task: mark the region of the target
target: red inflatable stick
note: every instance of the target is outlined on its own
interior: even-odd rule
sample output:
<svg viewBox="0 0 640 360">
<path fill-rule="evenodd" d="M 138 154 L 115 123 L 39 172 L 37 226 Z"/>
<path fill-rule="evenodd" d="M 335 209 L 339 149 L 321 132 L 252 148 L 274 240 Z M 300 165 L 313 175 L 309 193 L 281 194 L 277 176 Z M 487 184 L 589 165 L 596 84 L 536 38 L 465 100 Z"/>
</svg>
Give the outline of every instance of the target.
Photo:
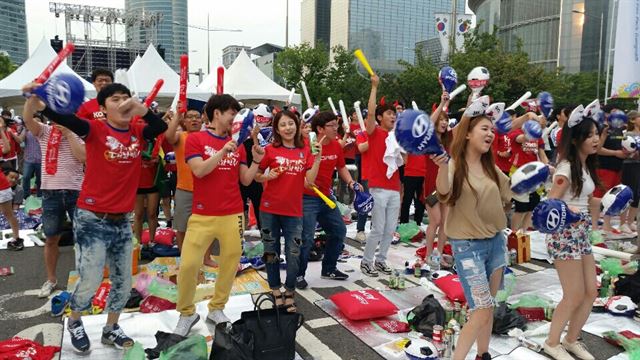
<svg viewBox="0 0 640 360">
<path fill-rule="evenodd" d="M 158 94 L 164 83 L 164 79 L 158 79 L 149 93 L 145 99 L 144 104 L 147 107 L 149 107 L 153 101 L 154 101 Z"/>
<path fill-rule="evenodd" d="M 220 95 L 224 93 L 224 67 L 220 65 L 217 69 L 217 83 L 216 94 Z"/>
<path fill-rule="evenodd" d="M 42 84 L 47 81 L 52 74 L 65 58 L 72 54 L 75 48 L 74 43 L 68 42 L 67 44 L 57 55 L 47 66 L 43 71 L 35 80 L 35 82 Z"/>
<path fill-rule="evenodd" d="M 180 83 L 179 94 L 180 108 L 177 110 L 182 113 L 186 113 L 187 109 L 187 90 L 188 68 L 188 55 L 184 54 L 180 58 Z"/>
</svg>

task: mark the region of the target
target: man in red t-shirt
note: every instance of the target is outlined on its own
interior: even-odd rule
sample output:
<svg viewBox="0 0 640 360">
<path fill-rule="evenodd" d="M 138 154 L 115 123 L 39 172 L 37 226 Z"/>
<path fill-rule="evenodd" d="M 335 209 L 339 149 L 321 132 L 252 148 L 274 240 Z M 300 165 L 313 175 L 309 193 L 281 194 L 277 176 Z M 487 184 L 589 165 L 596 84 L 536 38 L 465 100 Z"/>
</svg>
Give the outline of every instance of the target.
<svg viewBox="0 0 640 360">
<path fill-rule="evenodd" d="M 79 118 L 91 120 L 105 120 L 105 114 L 98 102 L 96 97 L 87 101 L 80 106 L 77 111 L 76 114 Z M 110 70 L 104 69 L 94 69 L 91 75 L 91 81 L 95 88 L 97 93 L 98 93 L 106 86 L 114 82 L 114 75 Z"/>
<path fill-rule="evenodd" d="M 303 227 L 302 236 L 303 244 L 301 248 L 299 272 L 296 281 L 296 288 L 303 289 L 308 286 L 305 277 L 310 252 L 314 242 L 316 223 L 320 224 L 327 236 L 324 256 L 322 262 L 321 277 L 325 279 L 338 280 L 346 280 L 349 276 L 336 268 L 337 260 L 344 246 L 344 241 L 346 234 L 346 227 L 338 207 L 331 209 L 314 191 L 307 188 L 304 192 L 303 199 Z M 312 131 L 316 132 L 318 140 L 322 145 L 322 155 L 319 169 L 314 185 L 326 196 L 335 202 L 335 198 L 332 191 L 333 173 L 337 170 L 339 176 L 352 190 L 354 182 L 346 166 L 342 149 L 336 137 L 339 124 L 337 117 L 333 112 L 326 111 L 315 115 L 311 121 Z"/>
<path fill-rule="evenodd" d="M 508 136 L 511 144 L 511 149 L 512 155 L 510 159 L 512 165 L 512 171 L 532 161 L 540 161 L 548 165 L 548 160 L 544 151 L 544 141 L 541 139 L 528 139 L 521 128 L 510 131 Z M 533 209 L 537 206 L 540 201 L 540 195 L 535 191 L 529 194 L 519 195 L 514 196 L 513 201 L 515 205 L 515 210 L 511 220 L 511 227 L 513 231 L 521 230 L 527 230 L 531 225 L 531 218 Z"/>
<path fill-rule="evenodd" d="M 198 275 L 205 254 L 213 242 L 218 241 L 218 252 L 216 260 L 219 266 L 216 279 L 214 296 L 209 302 L 207 320 L 216 324 L 230 321 L 223 312 L 231 291 L 242 252 L 242 237 L 244 226 L 244 211 L 240 188 L 240 184 L 249 185 L 254 179 L 265 151 L 255 143 L 251 149 L 253 157 L 251 163 L 247 165 L 247 155 L 245 146 L 238 146 L 230 136 L 233 120 L 240 108 L 239 102 L 230 95 L 212 95 L 205 106 L 206 117 L 211 120 L 211 126 L 204 131 L 190 133 L 186 139 L 185 148 L 185 158 L 193 176 L 193 191 L 192 214 L 189 218 L 185 238 L 182 246 L 180 267 L 178 275 L 178 285 L 177 311 L 181 313 L 174 333 L 185 337 L 200 318 L 196 310 L 194 302 Z"/>
<path fill-rule="evenodd" d="M 55 122 L 66 127 L 84 139 L 86 154 L 85 176 L 80 193 L 74 218 L 74 234 L 76 245 L 76 267 L 80 277 L 70 300 L 71 314 L 68 325 L 72 345 L 77 352 L 86 353 L 90 348 L 90 342 L 81 320 L 81 313 L 91 308 L 93 297 L 102 281 L 104 265 L 109 265 L 111 286 L 107 308 L 108 314 L 100 342 L 122 348 L 132 347 L 134 341 L 126 335 L 117 323 L 120 313 L 129 299 L 131 288 L 133 242 L 129 214 L 133 209 L 141 167 L 141 153 L 143 139 L 150 141 L 167 129 L 167 125 L 137 100 L 131 98 L 130 92 L 124 85 L 115 83 L 103 87 L 96 98 L 101 110 L 107 114 L 106 121 L 88 121 L 73 115 L 62 115 L 56 113 L 35 97 L 28 99 L 32 103 L 32 110 L 41 110 L 43 115 Z M 23 88 L 23 92 L 30 92 L 40 84 L 32 83 Z M 143 117 L 143 123 L 130 123 L 133 116 Z"/>
<path fill-rule="evenodd" d="M 369 160 L 368 170 L 370 192 L 374 199 L 374 204 L 372 212 L 372 229 L 367 239 L 363 259 L 360 266 L 362 272 L 367 276 L 378 277 L 378 271 L 391 275 L 392 270 L 386 263 L 387 253 L 393 239 L 393 233 L 396 229 L 401 202 L 400 197 L 400 178 L 397 170 L 389 177 L 387 177 L 387 166 L 382 159 L 386 150 L 386 140 L 389 132 L 393 130 L 396 120 L 396 108 L 391 104 L 387 104 L 376 106 L 377 89 L 379 82 L 378 76 L 374 74 L 371 78 L 371 91 L 368 104 L 368 114 L 365 124 L 368 137 L 369 153 L 367 160 Z M 379 244 L 380 245 L 377 254 L 375 254 Z M 379 122 L 380 126 L 375 122 Z"/>
</svg>

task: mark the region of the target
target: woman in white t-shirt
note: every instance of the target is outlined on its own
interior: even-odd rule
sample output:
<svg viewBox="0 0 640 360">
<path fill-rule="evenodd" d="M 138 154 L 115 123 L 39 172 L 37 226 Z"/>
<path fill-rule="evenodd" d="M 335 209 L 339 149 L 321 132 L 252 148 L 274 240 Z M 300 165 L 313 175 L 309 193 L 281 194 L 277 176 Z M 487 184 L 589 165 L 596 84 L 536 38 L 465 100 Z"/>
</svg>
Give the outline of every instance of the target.
<svg viewBox="0 0 640 360">
<path fill-rule="evenodd" d="M 558 360 L 573 359 L 568 351 L 581 359 L 594 359 L 582 342 L 578 340 L 582 329 L 591 311 L 597 293 L 595 263 L 589 240 L 591 219 L 572 225 L 568 228 L 548 236 L 546 242 L 548 253 L 553 260 L 562 286 L 563 296 L 554 313 L 548 337 L 544 344 L 545 352 Z M 558 150 L 558 161 L 549 197 L 564 200 L 572 211 L 587 213 L 593 200 L 592 194 L 598 181 L 596 173 L 596 154 L 599 144 L 599 137 L 596 123 L 591 119 L 582 116 L 582 111 L 575 109 L 562 130 L 563 135 Z M 560 337 L 568 322 L 569 324 L 567 333 L 561 343 Z"/>
</svg>

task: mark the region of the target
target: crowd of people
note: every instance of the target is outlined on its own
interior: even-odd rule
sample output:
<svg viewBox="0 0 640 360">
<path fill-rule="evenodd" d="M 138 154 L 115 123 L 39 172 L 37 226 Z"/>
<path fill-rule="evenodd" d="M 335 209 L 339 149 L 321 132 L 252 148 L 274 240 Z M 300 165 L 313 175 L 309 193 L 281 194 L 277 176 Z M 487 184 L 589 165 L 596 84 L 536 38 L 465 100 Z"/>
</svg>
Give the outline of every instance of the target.
<svg viewBox="0 0 640 360">
<path fill-rule="evenodd" d="M 548 119 L 531 111 L 519 116 L 511 110 L 512 131 L 499 135 L 488 115 L 449 111 L 449 94 L 444 90 L 431 115 L 436 137 L 448 153 L 436 155 L 403 154 L 404 167 L 392 168 L 384 160 L 389 137 L 405 105 L 377 101 L 378 75 L 371 75 L 371 90 L 362 129 L 355 109 L 348 120 L 333 111 L 316 111 L 307 117 L 288 104 L 281 109 L 261 104 L 253 109 L 256 124 L 247 140 L 239 144 L 232 138 L 234 121 L 247 115 L 238 101 L 228 94 L 213 94 L 203 108 L 188 107 L 186 112 L 146 108 L 123 84 L 114 83 L 111 71 L 95 70 L 91 78 L 98 96 L 84 103 L 75 116 L 56 113 L 35 96 L 27 98 L 19 122 L 5 111 L 0 122 L 0 142 L 5 176 L 0 176 L 0 209 L 14 232 L 8 249 L 21 250 L 23 246 L 13 209 L 21 204 L 20 186 L 27 196 L 42 196 L 46 280 L 38 296 L 47 298 L 57 287 L 56 270 L 59 240 L 67 219 L 72 222 L 79 280 L 71 296 L 68 329 L 74 350 L 87 353 L 91 345 L 81 319 L 103 277 L 103 267 L 109 265 L 111 289 L 101 341 L 123 349 L 134 344 L 117 323 L 131 289 L 132 236 L 140 239 L 145 220 L 153 243 L 160 208 L 175 231 L 181 258 L 177 280 L 179 320 L 173 332 L 185 336 L 200 319 L 194 303 L 198 272 L 202 264 L 218 266 L 214 297 L 209 301 L 207 321 L 215 323 L 230 321 L 224 313 L 243 250 L 242 244 L 250 200 L 260 230 L 268 283 L 276 306 L 296 312 L 295 290 L 308 288 L 307 267 L 318 224 L 326 234 L 320 277 L 338 281 L 350 277 L 337 267 L 346 235 L 345 219 L 339 209 L 329 207 L 317 193 L 349 204 L 354 186 L 372 193 L 371 230 L 366 232 L 367 214 L 358 214 L 356 240 L 365 244 L 360 269 L 365 276 L 376 277 L 393 271 L 386 261 L 399 223 L 409 223 L 411 204 L 414 209 L 413 219 L 419 226 L 427 213 L 427 257 L 435 246 L 441 254 L 449 242 L 471 314 L 457 342 L 454 358 L 463 360 L 475 342 L 479 359 L 488 360 L 495 294 L 500 288 L 507 257 L 504 228 L 525 232 L 531 229 L 531 212 L 541 200 L 540 190 L 518 197 L 510 191 L 509 176 L 516 168 L 535 160 L 551 165 L 554 179 L 547 197 L 562 199 L 574 210 L 589 213 L 592 220 L 578 223 L 547 238 L 547 246 L 563 288 L 563 298 L 555 312 L 544 350 L 555 359 L 571 359 L 569 352 L 583 359 L 594 359 L 578 338 L 597 294 L 595 266 L 589 238 L 599 231 L 606 237 L 633 236 L 637 232 L 638 188 L 640 181 L 640 157 L 621 148 L 623 131 L 579 114 L 569 105 L 557 107 Z M 621 182 L 634 189 L 634 201 L 616 229 L 606 215 L 600 227 L 599 197 Z M 542 139 L 529 139 L 521 127 L 532 119 L 547 129 Z M 640 135 L 640 114 L 631 111 L 626 134 Z M 272 127 L 273 140 L 265 146 L 258 139 L 261 128 Z M 161 169 L 159 150 L 176 156 Z M 282 248 L 287 266 L 284 284 L 279 272 Z M 22 89 L 28 93 L 39 85 L 31 82 Z M 569 330 L 561 342 L 560 336 L 568 322 Z M 442 258 L 442 266 L 450 268 L 453 264 Z M 614 108 L 604 107 L 605 118 Z M 459 120 L 451 127 L 450 118 Z M 160 187 L 157 174 L 164 178 Z"/>
</svg>

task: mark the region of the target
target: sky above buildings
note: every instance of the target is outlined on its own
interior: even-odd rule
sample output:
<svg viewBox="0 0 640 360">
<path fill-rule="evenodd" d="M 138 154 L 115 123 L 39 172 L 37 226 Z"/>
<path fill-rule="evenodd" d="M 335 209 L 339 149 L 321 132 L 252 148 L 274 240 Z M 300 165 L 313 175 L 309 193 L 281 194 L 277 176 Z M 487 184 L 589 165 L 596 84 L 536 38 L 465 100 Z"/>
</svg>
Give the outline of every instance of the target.
<svg viewBox="0 0 640 360">
<path fill-rule="evenodd" d="M 210 37 L 211 65 L 213 69 L 222 64 L 222 49 L 229 45 L 243 45 L 253 47 L 269 42 L 281 46 L 285 46 L 285 26 L 286 0 L 188 0 L 189 25 L 207 27 L 207 14 L 210 15 L 210 28 L 239 29 L 243 32 L 211 32 Z M 49 1 L 41 0 L 26 0 L 26 8 L 29 49 L 29 54 L 33 51 L 43 37 L 49 39 L 58 34 L 61 39 L 65 39 L 64 16 L 57 18 L 49 10 Z M 206 74 L 207 56 L 207 32 L 189 27 L 190 72 L 202 68 Z M 289 44 L 297 44 L 300 40 L 300 0 L 289 0 Z M 59 2 L 74 4 L 95 5 L 124 8 L 124 0 L 102 0 L 98 2 L 86 0 L 65 0 Z M 106 39 L 106 27 L 96 22 L 91 29 L 95 39 Z M 72 29 L 74 34 L 81 37 L 84 33 L 82 23 L 76 22 Z M 124 26 L 120 26 L 116 36 L 119 41 L 125 41 Z"/>
</svg>

